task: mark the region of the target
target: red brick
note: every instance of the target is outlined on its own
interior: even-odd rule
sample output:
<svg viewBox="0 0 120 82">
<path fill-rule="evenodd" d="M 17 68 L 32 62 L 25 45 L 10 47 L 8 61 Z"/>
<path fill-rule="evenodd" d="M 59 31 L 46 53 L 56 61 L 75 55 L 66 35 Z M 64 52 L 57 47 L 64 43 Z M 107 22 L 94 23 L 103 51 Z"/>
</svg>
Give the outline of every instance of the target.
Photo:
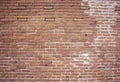
<svg viewBox="0 0 120 82">
<path fill-rule="evenodd" d="M 95 0 L 17 0 L 10 0 L 12 1 L 6 0 L 1 0 L 0 3 L 0 82 L 119 82 L 120 66 L 120 39 L 119 34 L 120 28 L 119 30 L 120 22 L 120 15 L 119 11 L 120 9 L 119 4 L 120 6 L 120 0 L 103 0 L 99 1 Z"/>
</svg>

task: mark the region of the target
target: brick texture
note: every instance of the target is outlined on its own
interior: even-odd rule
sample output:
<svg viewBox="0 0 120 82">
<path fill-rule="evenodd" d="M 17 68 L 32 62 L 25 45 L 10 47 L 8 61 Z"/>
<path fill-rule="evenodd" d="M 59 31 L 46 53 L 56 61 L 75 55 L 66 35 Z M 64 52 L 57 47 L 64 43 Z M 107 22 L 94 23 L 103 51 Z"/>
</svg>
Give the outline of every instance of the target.
<svg viewBox="0 0 120 82">
<path fill-rule="evenodd" d="M 120 0 L 0 0 L 0 82 L 120 82 Z"/>
</svg>

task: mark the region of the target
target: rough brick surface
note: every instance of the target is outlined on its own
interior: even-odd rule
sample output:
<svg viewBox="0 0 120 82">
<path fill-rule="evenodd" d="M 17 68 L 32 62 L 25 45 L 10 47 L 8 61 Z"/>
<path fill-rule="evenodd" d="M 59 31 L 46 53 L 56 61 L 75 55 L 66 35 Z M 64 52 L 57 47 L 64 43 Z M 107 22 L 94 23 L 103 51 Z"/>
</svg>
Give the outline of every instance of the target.
<svg viewBox="0 0 120 82">
<path fill-rule="evenodd" d="M 120 82 L 120 0 L 0 0 L 0 82 Z"/>
</svg>

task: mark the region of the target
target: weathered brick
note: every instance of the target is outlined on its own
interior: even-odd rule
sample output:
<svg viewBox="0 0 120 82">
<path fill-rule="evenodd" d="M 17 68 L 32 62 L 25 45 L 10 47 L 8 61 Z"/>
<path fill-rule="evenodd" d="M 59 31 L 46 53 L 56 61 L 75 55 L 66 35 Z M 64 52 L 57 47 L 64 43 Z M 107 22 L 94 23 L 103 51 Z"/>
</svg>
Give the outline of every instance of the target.
<svg viewBox="0 0 120 82">
<path fill-rule="evenodd" d="M 120 82 L 119 76 L 120 72 L 120 42 L 120 15 L 119 11 L 120 9 L 119 4 L 120 6 L 120 0 L 9 0 L 1 0 L 0 3 L 0 82 Z"/>
</svg>

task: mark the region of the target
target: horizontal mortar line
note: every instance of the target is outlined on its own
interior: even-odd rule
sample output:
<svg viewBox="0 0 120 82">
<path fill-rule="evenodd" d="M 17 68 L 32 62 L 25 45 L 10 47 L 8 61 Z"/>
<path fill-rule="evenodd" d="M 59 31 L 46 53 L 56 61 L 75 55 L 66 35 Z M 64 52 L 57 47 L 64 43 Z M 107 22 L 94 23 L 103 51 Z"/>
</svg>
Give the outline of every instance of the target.
<svg viewBox="0 0 120 82">
<path fill-rule="evenodd" d="M 69 30 L 67 31 L 63 30 L 65 31 L 60 31 L 60 33 L 69 34 L 73 33 L 96 33 L 94 31 L 90 31 L 90 32 L 82 30 L 79 30 L 79 32 L 78 31 L 78 30 L 75 31 L 69 32 Z M 23 32 L 25 33 L 21 32 L 17 33 L 19 32 L 14 32 L 10 34 L 3 34 L 5 33 L 1 34 L 0 35 L 0 36 L 5 35 L 3 37 L 8 35 L 9 36 L 16 36 L 16 35 L 16 34 L 21 34 L 30 33 L 34 33 L 36 31 L 32 32 L 27 31 L 29 32 Z M 42 34 L 46 33 L 45 34 L 47 33 L 48 34 L 54 34 L 54 32 L 53 31 L 49 32 L 45 31 L 46 32 L 43 31 L 39 32 L 36 32 L 37 35 L 39 33 L 39 36 L 42 32 Z M 59 33 L 59 31 L 54 31 L 57 32 Z M 21 35 L 17 35 L 17 36 L 22 36 Z M 54 30 L 54 29 L 53 28 L 53 30 Z M 84 31 L 85 32 L 83 32 L 83 31 Z"/>
<path fill-rule="evenodd" d="M 36 3 L 41 2 L 46 3 L 59 2 L 83 2 L 79 0 L 77 0 L 71 1 L 73 0 L 69 1 L 57 0 L 51 0 L 53 1 L 47 0 L 49 1 L 43 0 L 42 0 L 34 1 L 36 0 L 32 1 L 16 1 L 14 0 L 13 3 L 23 2 L 26 3 L 31 3 L 35 2 Z M 10 2 L 8 1 L 0 1 L 1 2 Z"/>
<path fill-rule="evenodd" d="M 72 9 L 70 10 L 75 9 L 81 10 L 79 9 L 84 10 L 88 10 L 90 8 L 88 7 L 63 7 L 63 6 L 59 8 L 60 7 L 53 7 L 55 6 L 51 7 L 50 5 L 50 8 L 46 6 L 42 6 L 44 7 L 23 7 L 25 8 L 21 7 L 10 7 L 12 8 L 8 7 L 10 8 L 0 7 L 1 10 L 0 11 L 4 11 L 7 10 L 5 11 L 9 10 L 13 11 L 11 10 L 24 10 L 22 11 L 33 9 L 33 10 L 35 9 L 42 10 L 40 9 L 48 10 L 52 10 L 63 9 L 61 10 Z M 97 11 L 100 12 L 102 11 Z M 112 12 L 114 11 L 109 11 Z"/>
<path fill-rule="evenodd" d="M 73 50 L 73 49 L 70 48 L 63 48 L 61 47 L 61 48 L 53 48 L 52 46 L 51 48 L 30 48 L 30 50 L 27 49 L 27 50 L 23 48 L 23 49 L 19 49 L 19 48 L 18 49 L 15 48 L 17 50 L 12 50 L 11 49 L 9 50 L 8 48 L 7 50 L 4 51 L 7 51 L 8 50 L 8 52 L 18 52 L 18 51 L 21 52 L 21 51 L 38 51 L 41 52 L 41 51 L 50 51 L 50 50 L 54 50 L 50 52 L 54 52 L 55 51 L 57 52 L 57 51 L 75 51 L 75 50 L 82 50 L 81 48 L 91 47 L 89 46 L 80 45 L 78 46 L 78 44 L 74 44 L 74 46 L 77 45 L 76 47 L 78 48 Z M 113 50 L 113 51 L 112 50 L 100 50 L 98 49 L 99 51 L 96 51 L 96 52 L 120 52 L 120 51 L 117 50 L 115 51 Z M 13 47 L 12 49 L 14 49 Z M 3 50 L 2 52 L 4 52 Z M 39 49 L 42 49 L 42 50 Z M 35 49 L 33 50 L 33 49 Z M 66 45 L 67 46 L 67 45 Z M 28 47 L 29 48 L 29 47 Z M 52 49 L 51 48 L 52 48 Z M 62 48 L 62 49 L 61 48 Z M 37 50 L 36 50 L 37 49 Z"/>
<path fill-rule="evenodd" d="M 92 17 L 89 17 L 89 16 L 83 16 L 82 15 L 80 16 L 80 15 L 75 14 L 70 16 L 69 16 L 70 14 L 66 14 L 63 17 L 62 14 L 58 14 L 62 16 L 56 16 L 54 14 L 41 14 L 42 16 L 35 16 L 35 17 L 32 17 L 30 18 L 30 16 L 25 18 L 20 18 L 20 19 L 18 19 L 19 18 L 19 16 L 17 16 L 12 18 L 12 15 L 11 18 L 4 18 L 4 19 L 0 19 L 0 22 L 4 22 L 4 21 L 13 21 L 13 20 L 17 20 L 18 19 L 18 20 L 22 20 L 24 19 L 30 21 L 30 20 L 43 20 L 44 18 L 55 18 L 59 20 L 61 20 L 64 19 L 64 21 L 67 21 L 67 20 L 74 20 L 74 21 L 82 20 L 82 21 L 85 20 L 85 21 L 93 22 L 93 21 L 96 21 Z M 36 18 L 36 19 L 32 19 L 32 18 Z M 29 20 L 29 19 L 31 19 Z M 27 19 L 26 18 L 27 18 Z M 67 18 L 67 19 L 66 19 Z M 25 23 L 24 23 L 25 24 Z M 26 24 L 27 24 L 27 23 Z"/>
<path fill-rule="evenodd" d="M 31 19 L 30 20 L 28 19 L 28 20 L 13 20 L 11 21 L 12 20 L 0 21 L 0 23 L 5 24 L 6 22 L 9 22 L 9 23 L 12 22 L 12 24 L 9 24 L 12 25 L 12 24 L 17 24 L 23 22 L 24 24 L 27 24 L 31 22 L 31 24 L 35 24 L 35 23 L 38 23 L 39 25 L 43 25 L 45 26 L 51 22 L 47 23 L 47 22 L 45 22 L 45 19 L 53 20 L 54 19 L 54 21 L 51 21 L 52 24 L 60 24 L 60 23 L 62 24 L 62 23 L 65 23 L 63 24 L 64 26 L 70 26 L 71 24 L 69 25 L 67 23 L 74 23 L 72 24 L 73 27 L 74 25 L 77 26 L 77 25 L 81 25 L 82 26 L 83 24 L 88 24 L 89 25 L 89 24 L 93 24 L 93 26 L 97 26 L 95 25 L 96 24 L 96 22 L 93 21 L 92 22 L 88 22 L 88 19 L 86 23 L 84 19 L 70 19 L 70 18 L 68 20 L 59 20 L 59 18 L 55 18 L 54 16 L 53 18 L 45 17 L 43 19 L 40 20 L 40 19 L 39 20 L 34 19 L 34 20 L 31 20 Z M 97 23 L 97 24 L 111 24 L 111 23 Z M 53 26 L 56 26 L 56 25 L 53 25 Z M 45 23 L 46 25 L 44 25 Z M 77 24 L 77 25 L 74 24 Z M 87 25 L 84 25 L 87 26 Z M 66 18 L 67 18 L 67 17 Z M 39 23 L 38 22 L 39 22 Z M 113 23 L 114 24 L 114 23 Z M 66 24 L 67 24 L 67 25 Z M 50 25 L 49 25 L 50 26 Z M 62 25 L 61 25 L 62 26 Z M 10 27 L 10 26 L 9 26 Z M 23 27 L 23 26 L 22 27 Z M 89 26 L 88 27 L 89 27 Z"/>
<path fill-rule="evenodd" d="M 55 13 L 53 12 L 49 12 L 39 13 L 35 14 L 38 15 L 39 19 L 40 18 L 47 16 L 50 17 L 50 16 L 58 18 L 61 18 L 68 17 L 72 18 L 79 17 L 75 19 L 77 19 L 81 18 L 82 19 L 82 17 L 85 17 L 83 19 L 86 18 L 90 19 L 88 18 L 94 19 L 96 19 L 88 16 L 88 15 L 85 16 L 81 16 L 85 13 L 79 12 L 81 13 L 76 12 L 72 13 L 72 11 L 69 13 L 66 12 L 68 11 L 60 13 L 59 12 Z M 29 15 L 28 17 L 30 17 Z M 11 15 L 11 17 L 12 17 L 12 16 Z M 25 18 L 24 17 L 24 19 L 25 19 Z M 100 19 L 100 21 L 101 21 L 101 20 Z M 104 19 L 104 21 L 105 21 L 105 20 Z M 106 21 L 107 21 L 107 20 L 106 19 Z"/>
<path fill-rule="evenodd" d="M 27 5 L 21 5 L 19 6 L 20 5 L 17 6 L 12 5 L 14 6 L 11 5 L 7 6 L 8 5 L 4 6 L 0 6 L 2 9 L 2 7 L 5 8 L 17 8 L 15 7 L 19 8 L 17 7 L 24 8 L 30 8 L 41 7 L 39 8 L 47 6 L 52 6 L 56 8 L 67 7 L 73 8 L 76 7 L 74 8 L 84 7 L 88 7 L 90 6 L 84 5 L 77 4 L 79 5 L 75 4 L 66 4 L 68 5 L 64 4 L 47 4 L 33 5 L 29 5 L 25 4 Z M 92 7 L 90 7 L 90 8 L 91 8 Z"/>
<path fill-rule="evenodd" d="M 50 29 L 60 30 L 65 30 L 63 31 L 67 30 L 71 30 L 72 29 L 76 31 L 76 30 L 80 30 L 91 31 L 96 30 L 94 31 L 98 30 L 94 27 L 84 27 L 86 28 L 77 27 L 73 26 L 75 27 L 67 27 L 65 24 L 65 27 L 60 26 L 62 27 L 59 27 L 55 28 L 57 27 L 52 28 L 48 26 L 47 28 L 51 28 L 49 29 L 48 29 L 50 32 L 51 30 Z M 15 29 L 11 29 L 7 30 L 9 29 L 5 30 L 1 28 L 0 31 L 0 33 L 2 33 L 5 34 L 3 33 L 7 34 L 16 33 L 20 33 L 26 31 L 24 32 L 29 31 L 33 31 L 37 30 L 37 31 L 41 31 L 47 30 L 46 28 L 44 25 L 43 28 L 39 28 L 39 30 L 38 28 L 34 29 L 24 30 Z M 109 32 L 106 32 L 107 30 L 104 31 L 107 33 Z M 12 26 L 11 28 L 13 28 Z M 19 27 L 18 26 L 18 28 L 19 28 Z M 46 32 L 47 31 L 45 31 L 45 32 Z M 112 33 L 111 32 L 111 34 L 112 34 Z"/>
<path fill-rule="evenodd" d="M 5 5 L 7 6 L 3 5 L 3 7 L 1 4 L 0 8 L 30 8 L 28 7 L 32 8 L 39 7 L 52 6 L 57 8 L 58 6 L 58 8 L 63 7 L 68 7 L 72 8 L 77 7 L 88 7 L 90 6 L 84 5 L 85 6 L 78 4 L 43 4 L 35 5 L 31 5 L 25 4 L 27 5 L 22 4 L 24 5 L 13 6 L 15 5 Z M 95 9 L 99 9 L 95 7 L 90 7 L 90 8 Z M 100 7 L 101 9 L 105 7 Z M 105 9 L 110 9 L 109 7 Z M 114 8 L 110 8 L 112 9 Z"/>
<path fill-rule="evenodd" d="M 45 15 L 53 15 L 52 17 L 56 16 L 56 17 L 59 17 L 59 15 L 66 16 L 66 15 L 69 15 L 69 14 L 75 17 L 84 17 L 87 18 L 87 17 L 90 17 L 89 15 L 86 14 L 84 14 L 84 12 L 81 11 L 76 11 L 76 12 L 72 13 L 72 11 L 39 11 L 39 12 L 36 12 L 36 14 L 34 14 L 33 16 L 28 13 L 35 13 L 33 10 L 32 12 L 27 12 L 27 13 L 23 12 L 23 13 L 19 13 L 16 11 L 15 12 L 9 13 L 8 14 L 5 14 L 5 13 L 1 13 L 1 19 L 3 19 L 3 18 L 7 18 L 7 17 L 10 18 L 10 17 L 16 18 L 17 17 L 22 19 L 22 18 L 29 17 L 29 18 L 32 18 L 32 17 L 39 17 L 39 18 L 42 17 L 42 14 L 44 17 Z M 103 17 L 98 16 L 100 21 L 100 18 L 103 19 Z M 112 18 L 113 19 L 112 17 L 108 17 L 108 18 Z M 95 17 L 91 17 L 91 18 L 95 18 Z M 87 16 L 87 17 L 84 16 Z M 4 15 L 4 16 L 3 15 Z M 57 16 L 56 15 L 57 15 Z M 77 15 L 77 16 L 76 16 Z M 49 16 L 50 17 L 50 16 Z M 115 20 L 115 19 L 114 20 Z"/>
<path fill-rule="evenodd" d="M 67 13 L 65 14 L 65 13 L 60 14 L 58 13 L 58 14 L 54 14 L 54 13 L 48 14 L 46 13 L 46 14 L 42 14 L 42 13 L 38 14 L 36 16 L 32 16 L 32 17 L 31 16 L 28 16 L 26 15 L 26 16 L 23 16 L 23 18 L 21 17 L 19 18 L 19 15 L 18 16 L 16 15 L 16 16 L 7 16 L 4 19 L 2 18 L 2 19 L 0 19 L 1 22 L 2 20 L 5 21 L 5 20 L 14 20 L 14 19 L 18 19 L 19 20 L 21 19 L 22 20 L 22 19 L 28 20 L 28 19 L 37 18 L 33 20 L 38 20 L 38 19 L 41 19 L 42 20 L 42 18 L 45 18 L 45 17 L 50 17 L 50 18 L 65 19 L 65 18 L 69 18 L 69 19 L 84 19 L 84 20 L 92 20 L 90 21 L 91 22 L 91 21 L 96 21 L 95 18 L 91 17 L 87 15 L 83 15 L 82 13 Z M 98 22 L 102 20 L 100 20 Z M 56 16 L 56 15 L 58 15 Z M 9 17 L 7 18 L 7 17 Z M 64 14 L 64 15 L 63 15 Z M 10 18 L 9 18 L 10 17 Z M 13 18 L 12 17 L 13 17 Z M 107 22 L 108 22 L 108 21 Z M 110 22 L 111 22 L 111 21 Z"/>
<path fill-rule="evenodd" d="M 51 7 L 52 6 L 54 10 L 55 9 L 69 9 L 82 8 L 88 8 L 90 6 L 81 6 L 75 7 L 60 5 L 62 6 L 58 5 L 60 6 L 49 5 L 42 5 L 44 6 L 40 6 L 30 7 L 15 7 L 17 6 L 13 7 L 2 7 L 0 6 L 1 9 L 11 9 L 20 8 L 33 9 L 33 8 L 36 9 L 44 9 L 44 7 Z M 101 11 L 102 11 L 102 10 L 101 9 Z"/>
<path fill-rule="evenodd" d="M 81 13 L 79 12 L 84 13 L 85 10 L 88 10 L 86 9 L 74 9 L 76 10 L 72 9 L 41 9 L 43 8 L 34 10 L 30 9 L 32 10 L 28 9 L 24 10 L 20 9 L 22 10 L 18 9 L 10 10 L 11 12 L 5 12 L 8 11 L 10 11 L 6 9 L 6 10 L 4 8 L 4 12 L 3 10 L 0 10 L 0 12 L 3 12 L 1 14 L 6 14 L 7 13 L 7 15 L 10 13 L 10 14 L 14 13 L 18 14 L 18 15 L 23 13 L 23 14 L 36 13 L 36 14 L 40 12 L 40 13 L 47 12 L 54 12 L 55 13 L 60 12 L 60 13 L 64 12 L 68 12 L 72 11 L 70 12 L 75 11 L 72 13 Z M 103 12 L 103 14 L 104 14 L 104 13 Z M 112 14 L 112 13 L 111 12 L 111 14 Z"/>
<path fill-rule="evenodd" d="M 26 5 L 24 6 L 28 5 L 29 6 L 42 5 L 47 5 L 45 4 L 50 5 L 79 5 L 83 2 L 81 1 L 76 1 L 78 2 L 74 1 L 58 1 L 54 2 L 56 1 L 50 2 L 51 1 L 47 2 L 41 2 L 43 1 L 39 2 L 41 1 L 37 2 L 29 2 L 31 1 L 27 2 L 19 3 L 20 2 L 16 2 L 8 3 L 11 1 L 5 2 L 7 3 L 3 2 L 0 1 L 0 2 L 2 5 L 3 6 L 11 5 L 9 6 L 14 5 L 16 6 L 15 4 L 19 5 L 17 6 L 22 5 Z M 111 6 L 109 5 L 102 5 L 105 6 Z M 101 6 L 100 4 L 99 6 Z M 85 5 L 86 5 L 86 4 L 85 3 Z M 96 5 L 95 4 L 95 6 L 96 6 Z"/>
<path fill-rule="evenodd" d="M 18 20 L 28 20 L 29 21 L 33 19 L 33 20 L 41 20 L 44 19 L 45 17 L 49 17 L 49 18 L 55 18 L 60 20 L 60 19 L 63 19 L 66 20 L 66 18 L 69 18 L 69 19 L 76 19 L 77 20 L 77 19 L 80 20 L 81 19 L 81 20 L 87 20 L 90 22 L 92 21 L 93 22 L 93 21 L 96 21 L 95 18 L 92 18 L 93 17 L 87 16 L 87 15 L 86 16 L 82 16 L 82 14 L 79 13 L 79 14 L 76 14 L 74 13 L 74 14 L 71 14 L 69 13 L 69 14 L 65 14 L 64 12 L 63 14 L 53 14 L 51 13 L 51 14 L 38 14 L 38 16 L 33 16 L 34 17 L 26 16 L 26 18 L 23 18 L 21 17 L 20 19 L 19 16 L 8 16 L 11 17 L 11 18 L 8 18 L 7 17 L 3 19 L 0 19 L 1 22 L 3 21 L 11 20 L 11 21 L 16 19 L 18 19 Z M 102 23 L 98 21 L 99 23 Z M 112 21 L 109 21 L 109 22 L 112 22 Z M 91 21 L 89 21 L 90 19 Z M 106 22 L 108 22 L 107 20 Z M 29 20 L 29 19 L 31 19 Z M 64 14 L 64 15 L 63 15 Z M 13 17 L 13 18 L 12 18 Z M 101 21 L 101 20 L 100 20 Z"/>
<path fill-rule="evenodd" d="M 9 5 L 11 4 L 5 5 L 1 5 L 0 7 L 6 8 L 10 8 L 8 7 L 12 8 L 13 6 L 13 8 L 18 7 L 24 7 L 22 8 L 26 7 L 24 8 L 28 7 L 26 8 L 31 7 L 29 8 L 34 7 L 38 7 L 51 6 L 60 7 L 58 8 L 63 7 L 72 7 L 70 8 L 75 7 L 85 7 L 96 8 L 97 9 L 99 7 L 91 7 L 87 5 L 75 4 L 66 4 L 60 3 L 62 4 L 38 4 L 34 5 L 36 4 L 31 5 L 27 4 L 15 5 Z M 111 8 L 113 9 L 112 6 Z"/>
<path fill-rule="evenodd" d="M 57 14 L 54 15 L 50 15 L 48 14 L 48 15 L 45 15 L 44 14 L 42 16 L 33 16 L 33 17 L 31 17 L 31 18 L 37 18 L 37 19 L 40 19 L 40 18 L 50 17 L 51 18 L 63 19 L 66 20 L 66 18 L 73 19 L 73 18 L 76 18 L 76 19 L 85 19 L 86 18 L 86 20 L 92 20 L 93 19 L 94 20 L 95 19 L 87 15 L 82 15 L 82 14 L 77 15 L 75 14 L 75 15 L 74 14 L 65 14 L 63 13 L 64 15 L 62 16 L 62 14 L 58 14 L 58 15 L 61 15 L 61 16 L 56 16 Z M 69 15 L 71 15 L 70 17 Z M 29 20 L 30 18 L 28 18 Z M 81 15 L 81 16 L 80 15 Z"/>
<path fill-rule="evenodd" d="M 44 33 L 48 32 L 46 33 L 50 34 L 48 33 L 53 34 L 54 31 L 55 33 L 55 30 L 59 30 L 59 29 L 46 27 L 41 27 L 41 29 L 34 30 L 28 31 L 14 32 L 8 33 L 4 33 L 0 34 L 0 35 L 4 34 L 2 35 L 9 35 L 7 34 L 14 35 L 19 34 L 23 34 L 27 32 L 29 33 L 30 32 L 41 33 L 39 34 Z M 98 31 L 95 29 L 91 29 L 87 28 L 90 30 L 82 29 L 75 29 L 75 31 L 73 31 L 72 32 L 76 32 L 76 31 L 79 32 L 88 32 L 97 33 L 94 31 Z M 66 29 L 66 30 L 64 29 L 60 29 L 60 33 L 61 32 L 65 32 L 63 33 L 67 32 L 71 32 L 72 31 L 69 31 L 74 29 L 75 28 L 72 29 Z M 39 28 L 38 26 L 37 28 Z M 78 27 L 74 27 L 76 28 Z M 44 28 L 45 28 L 45 29 L 44 30 Z M 16 31 L 17 31 L 17 30 L 16 29 Z M 62 30 L 63 31 L 61 31 L 61 30 Z M 56 32 L 57 32 L 58 31 L 56 31 Z"/>
<path fill-rule="evenodd" d="M 79 49 L 71 50 L 55 50 L 51 49 L 49 50 L 38 50 L 36 51 L 39 52 L 44 52 L 42 51 L 50 52 L 55 52 L 64 51 L 62 52 L 67 51 L 65 52 L 69 51 L 67 52 L 75 51 L 79 51 L 77 50 L 81 51 L 83 51 Z M 19 50 L 18 48 L 15 53 L 25 52 L 32 51 L 30 52 L 34 51 L 33 52 L 37 50 Z M 15 51 L 11 51 L 10 53 L 14 52 Z M 105 52 L 106 51 L 101 51 L 101 52 Z M 110 51 L 114 53 L 116 52 Z M 8 51 L 6 50 L 5 50 L 3 51 Z M 116 53 L 118 53 L 117 50 Z M 109 51 L 108 53 L 110 53 Z M 51 51 L 51 50 L 52 50 L 53 51 Z M 97 52 L 97 51 L 96 50 L 96 52 Z M 106 53 L 107 53 L 108 52 L 106 52 Z"/>
</svg>

